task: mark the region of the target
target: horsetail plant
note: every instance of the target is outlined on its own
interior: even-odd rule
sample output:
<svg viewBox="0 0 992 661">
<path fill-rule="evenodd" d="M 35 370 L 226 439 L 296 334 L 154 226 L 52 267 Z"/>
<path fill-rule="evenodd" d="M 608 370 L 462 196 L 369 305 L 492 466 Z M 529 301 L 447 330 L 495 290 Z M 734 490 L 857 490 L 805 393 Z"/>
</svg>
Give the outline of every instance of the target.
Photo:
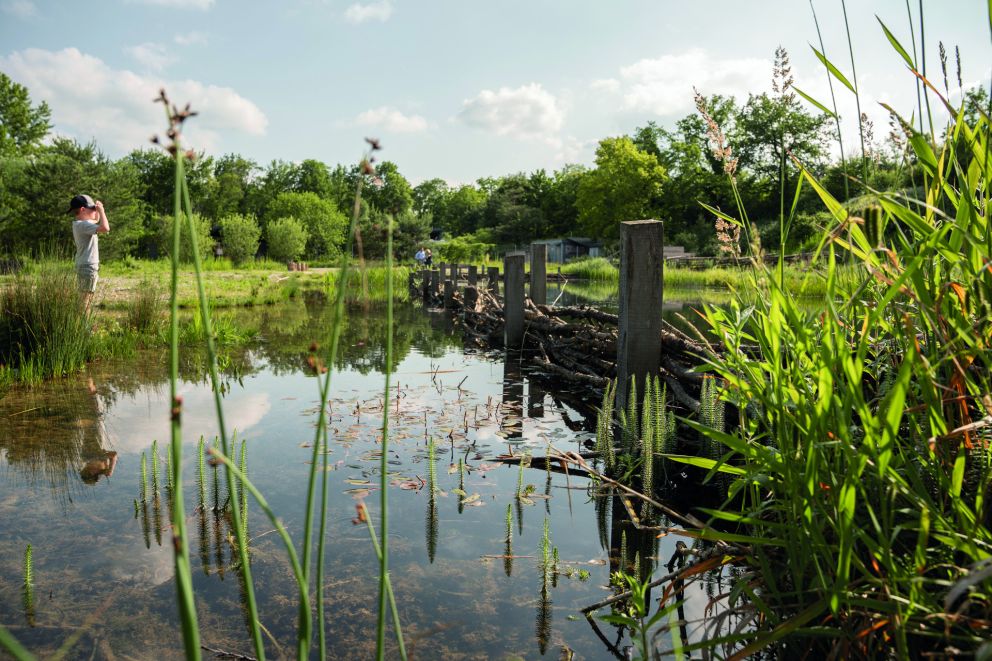
<svg viewBox="0 0 992 661">
<path fill-rule="evenodd" d="M 140 487 L 140 498 L 143 503 L 147 502 L 148 494 L 147 463 L 145 452 L 142 452 L 140 463 L 140 474 L 141 478 Z"/>
<path fill-rule="evenodd" d="M 24 553 L 23 582 L 22 586 L 25 615 L 29 625 L 33 627 L 35 618 L 34 607 L 34 579 L 33 560 L 32 545 L 28 544 Z"/>
<path fill-rule="evenodd" d="M 512 547 L 513 531 L 513 518 L 512 505 L 507 504 L 506 516 L 504 560 L 504 571 L 507 577 L 510 577 L 512 573 L 513 557 L 512 559 L 513 551 Z"/>
</svg>

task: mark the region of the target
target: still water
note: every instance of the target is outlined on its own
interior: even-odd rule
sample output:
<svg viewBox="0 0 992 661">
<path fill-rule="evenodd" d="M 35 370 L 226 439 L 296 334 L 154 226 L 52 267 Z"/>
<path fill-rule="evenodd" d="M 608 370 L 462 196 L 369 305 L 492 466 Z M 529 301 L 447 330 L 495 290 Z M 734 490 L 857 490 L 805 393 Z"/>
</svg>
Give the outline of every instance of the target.
<svg viewBox="0 0 992 661">
<path fill-rule="evenodd" d="M 376 559 L 364 524 L 356 524 L 356 504 L 365 499 L 375 521 L 378 514 L 379 429 L 384 404 L 389 410 L 391 430 L 389 453 L 391 575 L 411 659 L 556 659 L 571 649 L 577 660 L 622 657 L 630 639 L 607 623 L 590 624 L 578 610 L 611 594 L 610 571 L 637 561 L 643 575 L 671 558 L 677 538 L 633 527 L 617 498 L 602 496 L 586 477 L 499 464 L 493 457 L 511 452 L 543 455 L 550 444 L 561 450 L 578 450 L 593 437 L 592 403 L 560 384 L 537 379 L 519 359 L 467 352 L 446 314 L 398 302 L 394 326 L 393 387 L 383 401 L 385 309 L 351 307 L 333 375 L 329 448 L 329 511 L 324 590 L 329 647 L 333 658 L 372 658 L 377 588 Z M 181 658 L 165 491 L 165 448 L 170 434 L 166 351 L 148 351 L 127 362 L 92 364 L 84 375 L 6 394 L 0 401 L 0 622 L 40 658 L 60 652 L 68 659 Z M 237 322 L 259 329 L 251 348 L 224 352 L 224 407 L 228 425 L 244 443 L 248 472 L 298 545 L 302 537 L 306 483 L 317 417 L 318 384 L 305 365 L 309 344 L 328 335 L 329 308 L 317 302 L 237 312 Z M 202 358 L 190 351 L 182 362 L 184 485 L 198 613 L 204 646 L 246 654 L 251 652 L 227 521 L 219 510 L 228 496 L 207 465 L 201 495 L 196 454 L 201 435 L 209 443 L 217 432 L 211 391 L 203 376 Z M 255 502 L 249 502 L 248 522 L 255 586 L 269 654 L 276 658 L 295 655 L 296 586 L 279 539 Z M 718 574 L 686 588 L 684 635 L 697 642 L 703 635 L 704 609 L 727 578 Z M 545 585 L 539 562 L 545 520 L 559 558 L 558 577 Z M 32 545 L 34 588 L 28 600 L 23 589 L 24 554 Z M 436 494 L 430 490 L 427 442 L 435 439 Z M 151 446 L 158 440 L 159 498 L 155 498 Z M 147 458 L 148 495 L 141 503 L 141 454 Z M 673 497 L 700 492 L 695 485 L 672 482 Z M 659 638 L 661 649 L 671 647 L 667 630 Z M 518 480 L 529 497 L 517 499 Z"/>
</svg>

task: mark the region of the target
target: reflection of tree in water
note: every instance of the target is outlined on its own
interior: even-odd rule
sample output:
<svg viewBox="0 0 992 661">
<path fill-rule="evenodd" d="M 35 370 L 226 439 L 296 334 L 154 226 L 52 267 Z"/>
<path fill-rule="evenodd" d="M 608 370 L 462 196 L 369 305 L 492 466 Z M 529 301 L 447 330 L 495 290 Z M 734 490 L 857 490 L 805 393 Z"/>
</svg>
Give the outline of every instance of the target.
<svg viewBox="0 0 992 661">
<path fill-rule="evenodd" d="M 264 341 L 258 349 L 277 374 L 298 371 L 304 366 L 311 342 L 318 342 L 322 359 L 326 361 L 329 349 L 327 344 L 334 321 L 334 308 L 332 304 L 309 303 L 273 308 L 272 313 L 254 317 L 260 324 L 260 333 Z M 391 329 L 387 326 L 384 303 L 378 303 L 365 306 L 355 304 L 346 306 L 336 369 L 350 368 L 362 374 L 385 371 L 385 356 L 386 334 Z M 443 316 L 426 314 L 420 309 L 407 305 L 395 305 L 394 309 L 393 338 L 393 363 L 390 368 L 395 369 L 413 348 L 426 356 L 439 357 L 450 347 L 461 347 L 461 339 Z"/>
</svg>

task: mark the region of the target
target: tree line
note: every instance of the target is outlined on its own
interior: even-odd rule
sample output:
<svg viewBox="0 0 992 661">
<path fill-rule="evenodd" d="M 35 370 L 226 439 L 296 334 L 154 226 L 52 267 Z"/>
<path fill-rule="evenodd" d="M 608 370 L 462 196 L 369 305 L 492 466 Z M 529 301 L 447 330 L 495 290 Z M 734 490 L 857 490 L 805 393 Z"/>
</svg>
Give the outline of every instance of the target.
<svg viewBox="0 0 992 661">
<path fill-rule="evenodd" d="M 217 245 L 236 263 L 261 254 L 277 260 L 335 258 L 344 247 L 359 178 L 366 177 L 360 208 L 361 249 L 368 259 L 384 256 L 388 218 L 396 220 L 394 239 L 397 255 L 410 255 L 438 229 L 452 250 L 483 250 L 578 234 L 611 244 L 618 237 L 619 221 L 653 217 L 666 221 L 666 242 L 705 255 L 728 249 L 715 228 L 716 217 L 699 202 L 732 214 L 736 207 L 720 154 L 714 153 L 713 130 L 719 130 L 732 150 L 737 186 L 760 233 L 777 234 L 780 214 L 792 208 L 799 162 L 822 178 L 834 196 L 856 207 L 869 190 L 912 189 L 921 178 L 898 125 L 880 139 L 867 122 L 865 151 L 843 161 L 831 157 L 829 143 L 835 136 L 832 118 L 808 111 L 792 94 L 787 55 L 777 52 L 772 93 L 751 94 L 745 101 L 718 95 L 696 98 L 708 116 L 692 112 L 666 128 L 650 120 L 627 134 L 600 140 L 592 167 L 571 164 L 549 173 L 544 169 L 485 178 L 456 187 L 437 177 L 414 186 L 390 160 L 376 163 L 372 174 L 361 173 L 358 165 L 330 165 L 312 158 L 298 163 L 276 160 L 264 165 L 237 153 L 214 157 L 200 152 L 188 163 L 187 172 L 200 247 L 206 254 Z M 105 258 L 166 256 L 170 250 L 174 166 L 168 153 L 149 146 L 112 160 L 94 144 L 51 135 L 51 111 L 46 103 L 33 104 L 28 90 L 0 72 L 0 254 L 19 255 L 63 248 L 69 240 L 63 220 L 68 198 L 82 190 L 103 199 L 113 219 L 113 231 L 100 245 Z M 798 197 L 788 248 L 803 249 L 826 222 L 819 199 L 808 189 Z M 966 106 L 976 111 L 988 102 L 984 88 L 968 91 Z"/>
</svg>

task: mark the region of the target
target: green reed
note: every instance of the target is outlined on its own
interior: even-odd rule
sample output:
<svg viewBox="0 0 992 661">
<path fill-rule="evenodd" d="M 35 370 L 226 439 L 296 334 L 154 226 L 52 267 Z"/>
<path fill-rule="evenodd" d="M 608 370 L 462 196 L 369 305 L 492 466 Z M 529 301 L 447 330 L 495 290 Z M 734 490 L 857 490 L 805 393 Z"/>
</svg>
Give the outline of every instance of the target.
<svg viewBox="0 0 992 661">
<path fill-rule="evenodd" d="M 711 515 L 740 527 L 735 541 L 750 545 L 749 563 L 760 582 L 761 598 L 750 600 L 766 624 L 730 637 L 740 658 L 777 644 L 783 654 L 909 657 L 953 648 L 970 655 L 983 643 L 980 623 L 992 618 L 992 591 L 980 573 L 992 550 L 988 493 L 992 483 L 992 398 L 992 353 L 992 226 L 990 222 L 990 119 L 984 112 L 972 123 L 937 90 L 883 23 L 884 35 L 923 88 L 946 108 L 951 118 L 940 140 L 899 118 L 925 185 L 925 194 L 913 200 L 897 192 L 875 191 L 881 211 L 877 228 L 850 213 L 802 163 L 800 184 L 811 187 L 834 217 L 816 251 L 814 266 L 826 274 L 825 310 L 813 319 L 777 281 L 761 301 L 707 309 L 707 319 L 727 352 L 709 359 L 711 371 L 724 383 L 720 397 L 738 409 L 741 427 L 724 432 L 715 412 L 712 426 L 692 421 L 687 423 L 723 446 L 728 464 L 717 469 L 735 476 L 727 505 Z M 852 260 L 863 272 L 853 284 L 839 277 L 841 257 Z M 829 73 L 840 81 L 838 70 L 823 57 Z"/>
</svg>

